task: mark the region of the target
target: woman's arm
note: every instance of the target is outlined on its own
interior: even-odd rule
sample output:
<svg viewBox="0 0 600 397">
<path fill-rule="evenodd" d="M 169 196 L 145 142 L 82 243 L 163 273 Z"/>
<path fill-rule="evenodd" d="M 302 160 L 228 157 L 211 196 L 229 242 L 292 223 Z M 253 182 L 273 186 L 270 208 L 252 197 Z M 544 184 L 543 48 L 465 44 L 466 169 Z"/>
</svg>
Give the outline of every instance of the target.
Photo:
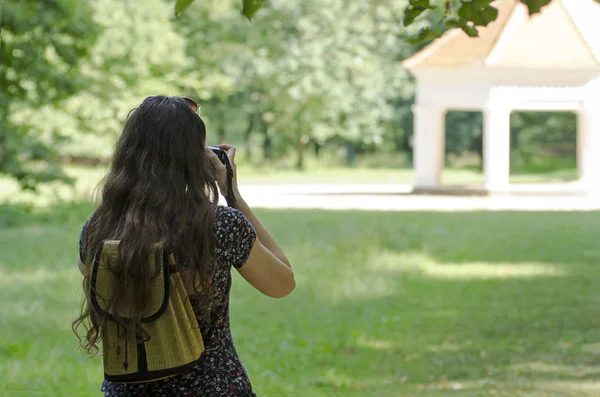
<svg viewBox="0 0 600 397">
<path fill-rule="evenodd" d="M 233 170 L 232 189 L 236 197 L 237 209 L 241 212 L 239 220 L 240 224 L 238 230 L 251 229 L 256 233 L 256 238 L 251 247 L 246 248 L 246 253 L 249 248 L 249 254 L 243 257 L 243 263 L 234 264 L 241 276 L 255 288 L 269 297 L 280 298 L 290 294 L 295 288 L 295 280 L 293 271 L 290 263 L 283 251 L 240 195 L 237 185 L 237 174 L 234 160 L 235 148 L 228 145 L 218 145 L 221 149 L 227 152 Z M 225 167 L 211 150 L 207 149 L 206 153 L 216 171 L 217 181 L 221 192 L 228 191 L 226 171 Z"/>
<path fill-rule="evenodd" d="M 256 231 L 259 241 L 276 257 L 288 267 L 292 269 L 290 262 L 281 248 L 275 240 L 256 216 L 251 209 L 239 194 L 237 193 L 236 207 L 243 213 L 250 222 Z"/>
</svg>

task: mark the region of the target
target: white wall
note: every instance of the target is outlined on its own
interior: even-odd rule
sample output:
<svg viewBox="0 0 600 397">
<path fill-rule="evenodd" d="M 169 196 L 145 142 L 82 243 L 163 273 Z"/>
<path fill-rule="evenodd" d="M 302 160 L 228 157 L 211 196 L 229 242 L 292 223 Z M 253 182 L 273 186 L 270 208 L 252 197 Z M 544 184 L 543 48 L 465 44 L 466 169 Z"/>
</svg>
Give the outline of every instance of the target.
<svg viewBox="0 0 600 397">
<path fill-rule="evenodd" d="M 443 162 L 443 151 L 439 148 L 444 139 L 439 137 L 440 122 L 439 114 L 448 110 L 480 110 L 484 112 L 485 136 L 484 148 L 487 154 L 486 171 L 486 186 L 492 190 L 500 190 L 508 187 L 509 133 L 508 113 L 513 110 L 536 111 L 574 111 L 578 113 L 578 163 L 582 177 L 592 185 L 600 187 L 600 71 L 567 71 L 520 69 L 464 68 L 421 68 L 412 72 L 417 77 L 416 98 L 416 109 L 420 109 L 420 116 L 415 118 L 415 132 L 420 131 L 415 142 L 417 162 L 416 169 L 416 185 L 430 187 L 439 180 L 440 166 Z"/>
</svg>

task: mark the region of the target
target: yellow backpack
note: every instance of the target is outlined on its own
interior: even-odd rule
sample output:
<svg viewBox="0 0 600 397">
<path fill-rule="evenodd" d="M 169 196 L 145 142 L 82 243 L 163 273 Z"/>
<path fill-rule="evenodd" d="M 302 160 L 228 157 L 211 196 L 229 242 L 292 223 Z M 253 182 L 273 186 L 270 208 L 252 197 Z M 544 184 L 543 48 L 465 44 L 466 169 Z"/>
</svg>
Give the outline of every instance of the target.
<svg viewBox="0 0 600 397">
<path fill-rule="evenodd" d="M 153 293 L 146 312 L 142 314 L 142 327 L 150 338 L 144 342 L 136 341 L 135 335 L 130 335 L 125 339 L 123 327 L 114 319 L 119 315 L 124 321 L 128 321 L 129 306 L 128 301 L 132 296 L 125 297 L 119 307 L 110 312 L 106 308 L 105 299 L 112 295 L 110 265 L 118 262 L 119 254 L 119 241 L 108 240 L 103 242 L 95 257 L 91 273 L 90 292 L 91 303 L 97 312 L 108 316 L 108 320 L 101 330 L 105 379 L 116 382 L 146 382 L 168 377 L 184 372 L 198 362 L 204 349 L 204 345 L 200 329 L 180 275 L 176 269 L 174 255 L 166 249 L 157 249 L 157 255 L 150 254 L 149 263 L 151 271 L 158 271 L 158 276 L 150 281 Z"/>
</svg>

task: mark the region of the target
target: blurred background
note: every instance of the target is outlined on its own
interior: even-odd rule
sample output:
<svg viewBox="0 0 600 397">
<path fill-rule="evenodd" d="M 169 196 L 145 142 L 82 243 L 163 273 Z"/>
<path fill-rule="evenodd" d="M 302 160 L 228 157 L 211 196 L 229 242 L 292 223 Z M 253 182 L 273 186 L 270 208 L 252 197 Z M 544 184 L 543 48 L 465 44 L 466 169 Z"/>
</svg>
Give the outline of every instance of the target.
<svg viewBox="0 0 600 397">
<path fill-rule="evenodd" d="M 401 25 L 408 0 L 272 0 L 249 21 L 240 15 L 240 0 L 196 0 L 176 19 L 172 0 L 0 0 L 0 380 L 0 396 L 99 396 L 103 361 L 80 354 L 70 324 L 79 312 L 82 295 L 81 276 L 76 267 L 80 227 L 96 206 L 90 195 L 104 173 L 128 112 L 150 94 L 183 95 L 197 99 L 208 128 L 208 144 L 229 143 L 238 147 L 237 160 L 241 187 L 259 216 L 280 243 L 296 269 L 297 289 L 283 300 L 270 300 L 251 288 L 234 272 L 231 308 L 233 336 L 258 396 L 479 397 L 588 397 L 600 395 L 600 251 L 597 240 L 600 217 L 593 198 L 574 198 L 578 211 L 555 211 L 564 198 L 527 197 L 505 199 L 403 195 L 415 180 L 412 167 L 414 80 L 400 62 L 426 46 L 405 40 L 423 27 L 445 30 L 438 19 L 425 15 L 408 28 Z M 568 112 L 512 112 L 510 120 L 510 183 L 550 183 L 576 180 L 576 115 Z M 450 111 L 446 117 L 444 185 L 482 184 L 482 113 Z M 377 185 L 376 191 L 361 193 L 357 185 Z"/>
<path fill-rule="evenodd" d="M 197 1 L 180 17 L 174 18 L 173 1 L 156 0 L 138 1 L 101 0 L 84 2 L 66 1 L 7 1 L 3 7 L 3 60 L 11 62 L 2 77 L 2 138 L 6 145 L 0 171 L 16 177 L 27 188 L 60 176 L 56 162 L 65 165 L 66 176 L 77 177 L 96 166 L 106 165 L 128 112 L 150 94 L 187 95 L 199 100 L 209 133 L 209 145 L 226 142 L 237 146 L 243 181 L 333 181 L 412 183 L 412 156 L 414 80 L 400 63 L 425 45 L 412 45 L 404 39 L 432 21 L 423 18 L 407 29 L 401 23 L 406 2 L 394 0 L 348 2 L 341 0 L 312 0 L 303 2 L 273 1 L 256 15 L 251 23 L 241 16 L 239 0 Z M 576 115 L 566 112 L 513 112 L 511 119 L 511 173 L 514 182 L 540 182 L 576 179 Z M 479 183 L 482 179 L 482 116 L 480 112 L 451 112 L 446 117 L 446 158 L 445 183 Z"/>
</svg>

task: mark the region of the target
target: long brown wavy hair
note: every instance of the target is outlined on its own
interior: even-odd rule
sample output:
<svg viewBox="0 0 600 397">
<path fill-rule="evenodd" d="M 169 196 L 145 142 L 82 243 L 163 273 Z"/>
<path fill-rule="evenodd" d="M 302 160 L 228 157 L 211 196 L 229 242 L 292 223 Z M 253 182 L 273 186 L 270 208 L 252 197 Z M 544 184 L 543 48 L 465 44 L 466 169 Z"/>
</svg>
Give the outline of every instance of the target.
<svg viewBox="0 0 600 397">
<path fill-rule="evenodd" d="M 134 296 L 131 319 L 121 324 L 127 333 L 132 332 L 138 337 L 144 334 L 141 324 L 141 315 L 144 311 L 150 295 L 149 282 L 154 275 L 147 263 L 153 246 L 169 244 L 174 248 L 183 277 L 191 287 L 190 296 L 197 297 L 204 312 L 209 315 L 211 283 L 210 259 L 215 245 L 214 231 L 216 206 L 218 198 L 214 172 L 209 165 L 205 150 L 206 127 L 204 123 L 183 98 L 160 96 L 153 96 L 147 98 L 129 115 L 115 149 L 108 173 L 101 184 L 101 202 L 89 220 L 84 238 L 83 260 L 88 269 L 83 282 L 85 295 L 80 316 L 73 323 L 73 330 L 78 337 L 82 348 L 92 355 L 99 351 L 97 343 L 101 341 L 102 327 L 108 319 L 94 309 L 90 302 L 90 265 L 102 240 L 120 240 L 119 250 L 120 260 L 114 267 L 113 295 L 106 302 L 107 307 L 120 307 L 119 300 L 126 296 Z M 81 325 L 86 329 L 82 337 L 77 331 Z"/>
</svg>

